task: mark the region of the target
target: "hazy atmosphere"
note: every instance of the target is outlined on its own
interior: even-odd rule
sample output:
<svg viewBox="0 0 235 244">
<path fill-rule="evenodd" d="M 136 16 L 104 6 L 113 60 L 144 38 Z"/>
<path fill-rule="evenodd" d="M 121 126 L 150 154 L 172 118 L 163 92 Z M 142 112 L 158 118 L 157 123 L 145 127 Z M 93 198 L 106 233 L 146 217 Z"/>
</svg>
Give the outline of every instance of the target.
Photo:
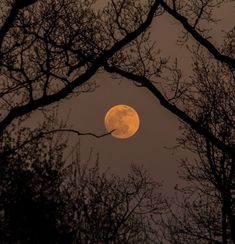
<svg viewBox="0 0 235 244">
<path fill-rule="evenodd" d="M 178 244 L 235 243 L 235 76 L 235 1 L 195 0 L 191 1 L 165 0 L 71 0 L 3 0 L 0 4 L 0 100 L 0 243 L 5 244 L 78 244 L 171 243 Z"/>
</svg>

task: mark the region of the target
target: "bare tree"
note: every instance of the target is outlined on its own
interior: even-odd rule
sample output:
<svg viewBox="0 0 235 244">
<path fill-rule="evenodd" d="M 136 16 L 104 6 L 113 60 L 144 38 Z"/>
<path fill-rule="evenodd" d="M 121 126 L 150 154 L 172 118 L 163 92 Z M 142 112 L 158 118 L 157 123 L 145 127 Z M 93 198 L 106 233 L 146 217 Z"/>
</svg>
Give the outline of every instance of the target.
<svg viewBox="0 0 235 244">
<path fill-rule="evenodd" d="M 156 243 L 156 227 L 150 216 L 159 216 L 164 210 L 165 206 L 165 202 L 159 190 L 161 185 L 156 183 L 140 168 L 133 166 L 128 176 L 124 179 L 115 176 L 107 177 L 103 174 L 100 174 L 98 168 L 95 167 L 86 172 L 82 171 L 79 172 L 78 183 L 75 191 L 78 209 L 77 214 L 78 216 L 76 228 L 76 243 Z"/>
<path fill-rule="evenodd" d="M 181 192 L 174 199 L 169 202 L 168 209 L 168 213 L 162 217 L 161 228 L 161 237 L 165 242 L 177 244 L 183 244 L 196 243 L 204 244 L 212 243 L 214 244 L 219 243 L 231 243 L 229 236 L 223 237 L 223 231 L 221 221 L 222 218 L 221 213 L 221 205 L 217 198 L 216 193 L 214 196 L 211 188 L 207 194 L 203 194 L 194 186 L 190 189 L 180 189 Z M 209 187 L 205 189 L 209 190 Z"/>
<path fill-rule="evenodd" d="M 207 142 L 207 148 L 204 147 L 206 143 L 201 141 L 198 137 L 198 135 L 194 135 L 194 146 L 190 145 L 192 150 L 197 153 L 198 159 L 191 162 L 187 159 L 181 161 L 180 175 L 186 182 L 187 186 L 178 188 L 178 193 L 175 199 L 168 204 L 168 214 L 162 217 L 162 230 L 164 238 L 172 243 L 230 243 L 234 243 L 234 201 L 233 168 L 232 161 L 223 154 L 216 148 Z M 190 143 L 188 139 L 186 143 Z"/>
<path fill-rule="evenodd" d="M 181 214 L 178 215 L 171 210 L 170 218 L 166 224 L 168 232 L 167 235 L 175 243 L 188 243 L 193 242 L 204 243 L 231 243 L 235 241 L 234 231 L 235 229 L 234 189 L 235 171 L 234 158 L 229 155 L 224 151 L 221 151 L 206 138 L 199 135 L 187 125 L 184 125 L 184 135 L 179 141 L 181 145 L 196 154 L 197 161 L 182 160 L 180 174 L 187 182 L 187 187 L 181 190 L 185 195 L 183 201 L 178 199 L 178 203 Z M 187 105 L 188 113 L 194 114 L 195 117 L 200 124 L 212 132 L 223 143 L 234 147 L 234 118 L 235 113 L 234 108 L 235 102 L 234 97 L 235 91 L 233 73 L 230 69 L 219 62 L 213 62 L 210 57 L 205 56 L 198 48 L 194 52 L 194 62 L 193 66 L 194 72 L 190 86 L 190 90 L 184 98 L 184 101 Z"/>
<path fill-rule="evenodd" d="M 132 44 L 134 54 L 121 63 L 111 59 L 105 66 L 106 71 L 113 73 L 133 81 L 139 86 L 145 87 L 155 96 L 162 106 L 174 114 L 182 121 L 188 132 L 185 141 L 185 145 L 190 144 L 189 149 L 197 153 L 201 159 L 201 164 L 192 165 L 193 173 L 189 170 L 187 176 L 194 175 L 194 180 L 198 179 L 197 184 L 206 181 L 217 195 L 216 202 L 219 208 L 218 212 L 212 212 L 222 224 L 217 226 L 221 227 L 220 234 L 213 232 L 208 232 L 208 227 L 213 228 L 213 224 L 205 226 L 201 217 L 200 229 L 195 230 L 196 218 L 191 224 L 191 238 L 195 240 L 201 236 L 206 241 L 216 242 L 221 237 L 224 244 L 229 238 L 235 243 L 234 208 L 234 160 L 235 156 L 234 141 L 234 69 L 235 65 L 234 56 L 235 49 L 234 42 L 234 28 L 227 32 L 221 46 L 216 47 L 209 37 L 210 32 L 205 23 L 216 23 L 213 13 L 214 9 L 223 5 L 225 1 L 161 1 L 158 14 L 170 14 L 183 28 L 183 36 L 179 41 L 182 46 L 190 39 L 193 44 L 189 47 L 192 57 L 192 75 L 185 78 L 176 61 L 172 66 L 167 59 L 162 58 L 154 45 L 150 45 L 151 40 L 148 36 L 140 41 L 136 40 Z M 193 207 L 203 206 L 195 202 L 193 206 L 190 202 L 185 209 L 193 215 Z M 203 195 L 202 199 L 209 199 L 203 204 L 213 206 L 214 198 Z M 185 221 L 181 220 L 181 228 L 188 227 L 189 222 Z M 181 235 L 180 243 L 184 238 L 180 231 L 174 241 Z M 203 225 L 206 231 L 202 236 Z M 206 220 L 210 217 L 209 211 Z M 207 241 L 208 235 L 212 235 Z M 190 244 L 190 239 L 186 240 Z M 205 185 L 204 191 L 207 189 Z"/>
</svg>

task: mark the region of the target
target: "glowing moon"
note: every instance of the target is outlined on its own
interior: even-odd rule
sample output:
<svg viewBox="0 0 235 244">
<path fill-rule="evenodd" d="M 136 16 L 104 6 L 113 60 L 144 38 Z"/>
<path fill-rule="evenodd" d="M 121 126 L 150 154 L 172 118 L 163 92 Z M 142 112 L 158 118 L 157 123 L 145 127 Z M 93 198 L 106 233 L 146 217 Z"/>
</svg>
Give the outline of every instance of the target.
<svg viewBox="0 0 235 244">
<path fill-rule="evenodd" d="M 115 138 L 124 139 L 128 138 L 132 136 L 136 133 L 139 128 L 140 122 L 138 114 L 132 107 L 125 105 L 117 105 L 108 110 L 108 111 L 105 116 L 104 122 L 105 124 L 106 130 L 109 132 L 114 131 L 110 134 Z"/>
</svg>

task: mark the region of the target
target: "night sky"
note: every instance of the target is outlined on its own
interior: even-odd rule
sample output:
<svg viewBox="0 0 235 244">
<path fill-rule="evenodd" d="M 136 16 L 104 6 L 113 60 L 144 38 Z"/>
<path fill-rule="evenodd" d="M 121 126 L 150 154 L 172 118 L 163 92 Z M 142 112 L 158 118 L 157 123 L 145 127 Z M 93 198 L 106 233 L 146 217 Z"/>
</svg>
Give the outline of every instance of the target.
<svg viewBox="0 0 235 244">
<path fill-rule="evenodd" d="M 70 114 L 69 121 L 74 129 L 84 132 L 92 132 L 98 135 L 106 132 L 105 127 L 103 122 L 105 114 L 110 107 L 119 104 L 124 104 L 132 106 L 138 113 L 140 117 L 140 130 L 132 137 L 127 139 L 121 140 L 108 136 L 104 138 L 97 139 L 90 136 L 83 136 L 79 138 L 81 149 L 81 157 L 84 162 L 89 158 L 90 149 L 93 149 L 93 159 L 90 163 L 94 162 L 98 154 L 99 155 L 100 165 L 105 169 L 109 168 L 111 172 L 117 173 L 123 175 L 127 173 L 129 167 L 132 163 L 144 166 L 156 180 L 163 181 L 167 191 L 171 192 L 175 185 L 179 183 L 177 172 L 178 160 L 185 157 L 194 158 L 189 152 L 181 149 L 175 151 L 167 149 L 177 145 L 176 138 L 182 134 L 179 128 L 180 123 L 174 115 L 162 108 L 156 98 L 148 91 L 144 88 L 137 87 L 133 82 L 116 76 L 114 77 L 106 73 L 101 72 L 91 80 L 96 83 L 97 87 L 93 93 L 84 93 L 69 100 L 65 99 L 60 104 L 61 114 Z M 191 69 L 191 61 L 190 54 L 184 45 L 183 47 L 177 45 L 177 39 L 182 33 L 182 27 L 166 14 L 156 18 L 151 27 L 152 38 L 156 41 L 157 47 L 161 49 L 163 55 L 170 57 L 172 61 L 176 58 L 182 68 L 185 79 L 190 75 Z M 229 8 L 229 3 L 226 8 L 220 9 L 217 13 L 221 20 L 212 31 L 214 44 L 218 44 L 223 36 L 223 31 L 229 30 L 233 24 L 231 16 L 235 16 L 235 12 L 233 8 Z M 77 137 L 73 135 L 73 140 L 78 141 Z M 189 44 L 194 44 L 190 39 Z"/>
<path fill-rule="evenodd" d="M 90 157 L 90 152 L 92 149 L 92 157 L 88 164 L 94 164 L 98 156 L 100 165 L 103 170 L 109 169 L 109 172 L 122 175 L 126 175 L 131 164 L 143 165 L 144 167 L 156 180 L 164 183 L 164 189 L 171 194 L 176 184 L 181 184 L 177 174 L 179 160 L 185 157 L 194 160 L 196 156 L 182 149 L 174 150 L 167 149 L 177 146 L 177 139 L 181 134 L 179 128 L 180 124 L 177 118 L 168 111 L 161 107 L 158 100 L 148 91 L 145 88 L 137 87 L 133 82 L 117 76 L 112 76 L 101 70 L 90 82 L 95 84 L 96 88 L 93 92 L 83 93 L 79 95 L 64 99 L 59 102 L 59 118 L 64 119 L 69 115 L 68 124 L 78 131 L 85 132 L 90 132 L 99 135 L 106 133 L 104 122 L 104 117 L 107 111 L 113 106 L 119 104 L 124 104 L 132 106 L 138 113 L 140 118 L 140 129 L 134 136 L 123 140 L 118 139 L 108 136 L 98 139 L 91 136 L 82 136 L 70 135 L 70 142 L 72 147 L 79 143 L 82 163 L 86 163 Z M 156 18 L 151 26 L 151 36 L 152 40 L 156 41 L 156 47 L 161 50 L 161 55 L 168 58 L 173 62 L 176 58 L 182 70 L 185 80 L 191 75 L 191 55 L 184 44 L 183 48 L 176 42 L 182 34 L 182 27 L 166 14 Z M 228 4 L 215 12 L 220 20 L 217 25 L 211 25 L 211 34 L 214 45 L 218 45 L 223 38 L 223 33 L 230 29 L 234 23 L 232 16 L 235 15 L 234 9 Z M 41 116 L 36 112 L 32 117 L 30 123 L 36 124 Z M 195 43 L 190 37 L 188 44 L 192 45 Z M 102 1 L 98 1 L 98 4 L 102 5 Z"/>
</svg>

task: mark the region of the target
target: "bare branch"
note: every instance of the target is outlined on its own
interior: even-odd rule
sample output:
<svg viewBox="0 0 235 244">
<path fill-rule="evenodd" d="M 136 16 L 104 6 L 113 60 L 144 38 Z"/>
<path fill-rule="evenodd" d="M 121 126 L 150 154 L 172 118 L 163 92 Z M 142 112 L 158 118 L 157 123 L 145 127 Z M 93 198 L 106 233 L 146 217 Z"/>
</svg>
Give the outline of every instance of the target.
<svg viewBox="0 0 235 244">
<path fill-rule="evenodd" d="M 9 15 L 5 21 L 5 22 L 1 28 L 0 31 L 0 49 L 1 49 L 3 41 L 3 40 L 5 36 L 12 26 L 20 10 L 37 2 L 39 0 L 15 0 L 10 11 Z"/>
<path fill-rule="evenodd" d="M 161 1 L 161 5 L 164 9 L 167 12 L 182 24 L 186 31 L 187 31 L 191 34 L 193 38 L 210 52 L 215 58 L 216 59 L 224 63 L 233 68 L 235 68 L 235 59 L 226 55 L 222 54 L 212 43 L 201 35 L 194 27 L 195 26 L 191 26 L 186 18 L 180 14 L 175 10 L 170 8 L 164 1 Z"/>
<path fill-rule="evenodd" d="M 84 133 L 83 133 L 77 130 L 71 129 L 64 129 L 60 128 L 62 129 L 55 129 L 48 131 L 43 131 L 27 140 L 24 140 L 24 142 L 11 149 L 10 151 L 4 152 L 4 157 L 12 153 L 14 153 L 18 150 L 22 149 L 25 146 L 30 143 L 34 143 L 35 140 L 38 140 L 47 136 L 48 135 L 61 132 L 62 133 L 66 132 L 67 133 L 72 133 L 77 135 L 78 136 L 91 136 L 99 139 L 112 134 L 115 130 L 115 129 L 109 132 L 99 135 L 90 132 Z"/>
<path fill-rule="evenodd" d="M 116 73 L 128 79 L 133 80 L 137 82 L 148 89 L 151 93 L 153 93 L 155 97 L 159 100 L 161 105 L 174 114 L 179 118 L 186 123 L 199 134 L 204 136 L 204 137 L 209 139 L 213 144 L 223 151 L 224 151 L 233 158 L 235 158 L 235 149 L 229 145 L 221 141 L 215 136 L 206 128 L 202 127 L 200 123 L 196 121 L 188 115 L 184 111 L 180 110 L 177 106 L 171 104 L 162 94 L 152 83 L 152 82 L 145 77 L 137 75 L 113 66 L 111 67 L 107 65 L 106 64 L 105 68 L 108 72 L 112 73 Z"/>
</svg>

